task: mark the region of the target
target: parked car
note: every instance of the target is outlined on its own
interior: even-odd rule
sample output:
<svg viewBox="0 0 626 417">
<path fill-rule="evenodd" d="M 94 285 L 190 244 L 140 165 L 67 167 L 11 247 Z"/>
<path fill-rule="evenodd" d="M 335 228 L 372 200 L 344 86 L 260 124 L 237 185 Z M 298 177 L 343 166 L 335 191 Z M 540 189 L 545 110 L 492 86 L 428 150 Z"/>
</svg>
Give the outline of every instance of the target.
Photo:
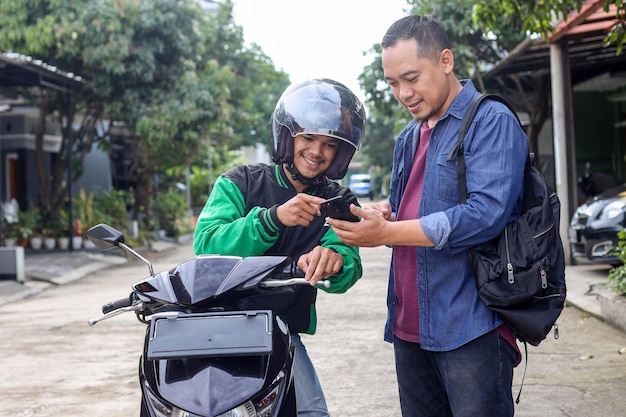
<svg viewBox="0 0 626 417">
<path fill-rule="evenodd" d="M 618 232 L 626 228 L 626 183 L 599 194 L 577 208 L 571 220 L 569 230 L 569 241 L 571 253 L 574 261 L 580 260 L 585 262 L 600 263 L 605 263 L 613 265 L 618 265 L 622 263 L 621 259 L 612 251 L 618 244 Z"/>
<path fill-rule="evenodd" d="M 371 174 L 354 174 L 350 177 L 348 186 L 352 192 L 356 195 L 357 198 L 366 197 L 373 199 L 374 197 L 371 180 Z"/>
</svg>

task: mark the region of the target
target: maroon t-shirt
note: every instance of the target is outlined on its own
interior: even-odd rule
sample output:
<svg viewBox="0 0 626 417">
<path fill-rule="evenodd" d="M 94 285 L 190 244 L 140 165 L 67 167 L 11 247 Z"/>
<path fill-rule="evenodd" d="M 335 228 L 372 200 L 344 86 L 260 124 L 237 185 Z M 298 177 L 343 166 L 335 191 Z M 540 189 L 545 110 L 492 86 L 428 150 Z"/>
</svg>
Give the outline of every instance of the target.
<svg viewBox="0 0 626 417">
<path fill-rule="evenodd" d="M 400 339 L 411 342 L 419 343 L 419 316 L 417 282 L 417 259 L 415 246 L 406 246 L 394 245 L 394 280 L 397 299 L 397 306 L 394 325 L 394 334 Z M 427 123 L 422 123 L 420 131 L 420 138 L 413 161 L 410 174 L 396 217 L 398 221 L 417 219 L 419 215 L 419 208 L 422 190 L 427 151 L 432 129 L 427 127 Z"/>
</svg>

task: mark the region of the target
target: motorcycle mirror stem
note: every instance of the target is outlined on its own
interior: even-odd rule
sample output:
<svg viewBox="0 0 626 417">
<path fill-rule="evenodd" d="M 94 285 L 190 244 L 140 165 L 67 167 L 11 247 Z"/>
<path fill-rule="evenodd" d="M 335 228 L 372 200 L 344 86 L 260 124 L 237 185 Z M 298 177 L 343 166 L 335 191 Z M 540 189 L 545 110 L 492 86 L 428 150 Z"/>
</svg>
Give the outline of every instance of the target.
<svg viewBox="0 0 626 417">
<path fill-rule="evenodd" d="M 121 232 L 106 224 L 100 223 L 88 229 L 87 236 L 99 249 L 108 250 L 118 247 L 122 249 L 126 252 L 134 256 L 144 262 L 148 267 L 152 277 L 154 274 L 153 267 L 150 261 L 125 244 L 124 241 L 124 236 Z"/>
</svg>

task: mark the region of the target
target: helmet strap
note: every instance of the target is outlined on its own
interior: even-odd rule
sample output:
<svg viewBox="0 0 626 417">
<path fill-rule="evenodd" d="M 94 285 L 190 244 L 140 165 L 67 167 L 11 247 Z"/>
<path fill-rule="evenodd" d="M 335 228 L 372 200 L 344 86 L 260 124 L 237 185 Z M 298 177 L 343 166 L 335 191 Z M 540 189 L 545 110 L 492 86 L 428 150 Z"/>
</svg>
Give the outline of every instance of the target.
<svg viewBox="0 0 626 417">
<path fill-rule="evenodd" d="M 297 170 L 293 163 L 288 163 L 290 164 L 285 164 L 287 169 L 291 175 L 291 179 L 298 181 L 307 186 L 311 186 L 311 185 L 315 186 L 321 184 L 325 180 L 325 176 L 326 175 L 322 174 L 313 178 L 308 178 L 301 175 Z"/>
</svg>

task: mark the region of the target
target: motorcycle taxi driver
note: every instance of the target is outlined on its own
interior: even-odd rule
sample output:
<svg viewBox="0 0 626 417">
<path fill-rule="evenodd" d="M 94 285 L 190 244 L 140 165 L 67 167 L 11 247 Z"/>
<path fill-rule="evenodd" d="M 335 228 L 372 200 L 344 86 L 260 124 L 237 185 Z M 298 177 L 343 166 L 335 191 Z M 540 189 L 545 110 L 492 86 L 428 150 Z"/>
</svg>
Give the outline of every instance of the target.
<svg viewBox="0 0 626 417">
<path fill-rule="evenodd" d="M 340 195 L 350 203 L 359 204 L 350 190 L 334 181 L 344 177 L 354 153 L 361 147 L 366 116 L 362 103 L 350 90 L 341 83 L 328 79 L 312 79 L 290 85 L 279 98 L 270 121 L 273 164 L 257 164 L 238 166 L 222 174 L 216 181 L 210 196 L 199 216 L 194 236 L 194 249 L 197 254 L 212 254 L 246 256 L 273 255 L 289 255 L 304 272 L 311 286 L 295 286 L 294 292 L 258 297 L 258 308 L 271 308 L 288 324 L 295 350 L 294 374 L 298 415 L 315 416 L 329 416 L 324 394 L 312 362 L 301 339 L 300 334 L 314 335 L 317 325 L 315 303 L 318 289 L 314 286 L 320 279 L 330 279 L 331 287 L 321 289 L 330 293 L 343 293 L 356 283 L 363 273 L 358 248 L 345 245 L 325 223 L 325 216 L 319 207 L 323 200 Z"/>
</svg>

